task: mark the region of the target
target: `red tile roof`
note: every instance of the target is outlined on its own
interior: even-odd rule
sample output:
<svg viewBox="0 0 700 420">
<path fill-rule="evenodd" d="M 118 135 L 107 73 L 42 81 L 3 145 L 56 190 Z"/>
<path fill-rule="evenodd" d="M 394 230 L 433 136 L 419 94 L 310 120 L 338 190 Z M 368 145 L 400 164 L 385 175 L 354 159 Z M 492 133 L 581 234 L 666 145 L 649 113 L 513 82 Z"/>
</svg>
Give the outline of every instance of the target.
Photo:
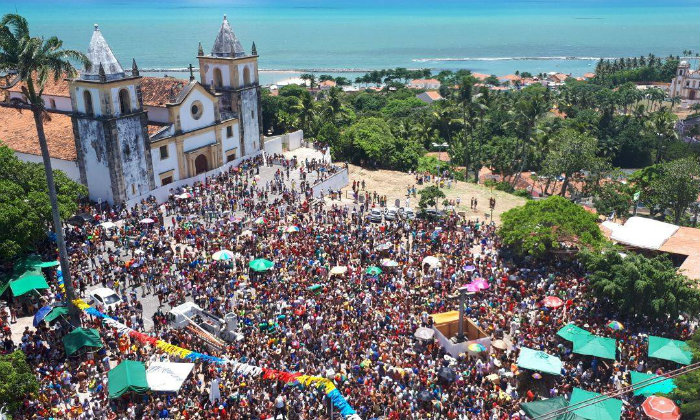
<svg viewBox="0 0 700 420">
<path fill-rule="evenodd" d="M 62 75 L 57 81 L 50 75 L 45 82 L 43 94 L 45 95 L 65 97 L 69 97 L 69 87 L 65 75 Z M 9 89 L 8 90 L 12 92 L 22 93 L 22 88 L 26 86 L 26 82 L 21 82 L 16 84 Z"/>
<path fill-rule="evenodd" d="M 174 77 L 142 77 L 141 86 L 143 104 L 147 106 L 164 107 L 167 103 L 172 102 L 189 83 L 187 80 L 172 78 Z"/>
<path fill-rule="evenodd" d="M 35 155 L 41 155 L 32 113 L 28 110 L 19 111 L 15 108 L 0 106 L 0 141 L 17 152 Z M 76 160 L 76 152 L 71 119 L 68 115 L 56 113 L 49 113 L 50 120 L 44 122 L 44 128 L 51 157 L 66 160 Z"/>
<path fill-rule="evenodd" d="M 440 94 L 436 91 L 429 91 L 425 92 L 430 99 L 435 100 L 439 100 L 443 99 Z"/>
<path fill-rule="evenodd" d="M 436 79 L 415 79 L 410 81 L 410 84 L 414 85 L 423 84 L 440 84 L 440 81 Z"/>
</svg>

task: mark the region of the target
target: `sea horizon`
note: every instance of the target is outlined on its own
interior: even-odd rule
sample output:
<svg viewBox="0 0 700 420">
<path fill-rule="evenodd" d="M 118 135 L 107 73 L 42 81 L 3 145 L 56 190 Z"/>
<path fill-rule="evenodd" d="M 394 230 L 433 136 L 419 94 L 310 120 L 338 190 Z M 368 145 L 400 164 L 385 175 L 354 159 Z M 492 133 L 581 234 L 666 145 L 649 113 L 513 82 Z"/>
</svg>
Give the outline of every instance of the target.
<svg viewBox="0 0 700 420">
<path fill-rule="evenodd" d="M 333 2 L 318 0 L 207 0 L 135 1 L 66 0 L 60 3 L 46 0 L 12 1 L 0 0 L 0 13 L 20 13 L 29 19 L 31 32 L 44 36 L 56 35 L 63 40 L 67 48 L 86 50 L 94 24 L 98 23 L 118 59 L 126 66 L 134 58 L 144 72 L 186 77 L 188 64 L 197 65 L 196 55 L 198 42 L 208 53 L 225 13 L 247 52 L 255 41 L 259 57 L 261 84 L 270 84 L 308 72 L 344 76 L 352 80 L 367 71 L 397 67 L 430 69 L 434 72 L 463 69 L 500 76 L 518 71 L 535 73 L 560 72 L 577 76 L 592 71 L 600 58 L 634 57 L 651 53 L 661 57 L 681 54 L 683 50 L 700 51 L 700 25 L 695 18 L 700 10 L 700 0 L 641 1 L 621 0 L 608 1 L 536 0 L 444 0 L 432 2 L 413 0 L 342 0 Z"/>
</svg>

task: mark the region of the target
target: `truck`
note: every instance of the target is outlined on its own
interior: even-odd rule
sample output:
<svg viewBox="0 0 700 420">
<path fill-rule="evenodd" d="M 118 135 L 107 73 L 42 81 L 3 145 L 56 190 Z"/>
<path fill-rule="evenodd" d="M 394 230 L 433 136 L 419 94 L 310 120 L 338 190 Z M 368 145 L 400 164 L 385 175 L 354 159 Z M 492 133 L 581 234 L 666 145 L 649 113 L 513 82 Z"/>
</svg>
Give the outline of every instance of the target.
<svg viewBox="0 0 700 420">
<path fill-rule="evenodd" d="M 228 313 L 222 319 L 204 310 L 193 302 L 186 302 L 171 309 L 168 314 L 168 319 L 171 326 L 176 329 L 186 329 L 193 334 L 198 336 L 204 340 L 210 347 L 220 350 L 224 348 L 227 342 L 239 341 L 243 339 L 243 335 L 239 332 L 238 323 L 238 317 L 233 313 Z"/>
</svg>

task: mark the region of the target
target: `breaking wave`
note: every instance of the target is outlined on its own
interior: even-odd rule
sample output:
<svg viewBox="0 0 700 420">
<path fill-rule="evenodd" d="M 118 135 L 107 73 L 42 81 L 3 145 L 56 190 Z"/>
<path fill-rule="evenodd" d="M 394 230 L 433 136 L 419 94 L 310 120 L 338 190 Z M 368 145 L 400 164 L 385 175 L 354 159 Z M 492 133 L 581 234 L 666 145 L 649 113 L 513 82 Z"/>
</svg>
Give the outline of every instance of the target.
<svg viewBox="0 0 700 420">
<path fill-rule="evenodd" d="M 476 61 L 562 61 L 566 60 L 575 61 L 592 61 L 601 59 L 601 57 L 568 56 L 524 56 L 522 57 L 475 57 L 453 58 L 416 58 L 411 60 L 414 62 L 453 62 Z M 616 59 L 614 58 L 603 57 L 602 59 L 607 60 Z"/>
</svg>

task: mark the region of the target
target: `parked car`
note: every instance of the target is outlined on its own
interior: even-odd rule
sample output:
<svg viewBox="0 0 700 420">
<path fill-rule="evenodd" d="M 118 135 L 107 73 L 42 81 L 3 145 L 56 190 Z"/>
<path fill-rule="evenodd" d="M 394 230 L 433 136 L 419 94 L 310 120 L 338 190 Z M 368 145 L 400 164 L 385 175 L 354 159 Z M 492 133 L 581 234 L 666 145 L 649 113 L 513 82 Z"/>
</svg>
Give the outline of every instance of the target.
<svg viewBox="0 0 700 420">
<path fill-rule="evenodd" d="M 423 210 L 417 215 L 420 217 L 424 219 L 432 220 L 436 220 L 444 218 L 446 216 L 445 212 L 437 210 L 433 208 L 428 208 Z"/>
<path fill-rule="evenodd" d="M 367 216 L 367 219 L 371 222 L 379 223 L 383 221 L 383 215 L 381 210 L 377 208 L 373 208 L 375 209 L 371 209 Z"/>
<path fill-rule="evenodd" d="M 104 310 L 110 309 L 114 309 L 123 301 L 112 289 L 106 288 L 98 288 L 89 292 L 89 295 L 92 301 L 92 304 L 98 308 Z"/>
<path fill-rule="evenodd" d="M 385 211 L 384 216 L 386 220 L 394 221 L 395 220 L 399 217 L 399 209 L 395 207 L 388 207 Z"/>
<path fill-rule="evenodd" d="M 399 209 L 399 213 L 403 219 L 411 220 L 415 219 L 416 215 L 416 214 L 412 208 L 408 207 L 403 207 Z"/>
</svg>

